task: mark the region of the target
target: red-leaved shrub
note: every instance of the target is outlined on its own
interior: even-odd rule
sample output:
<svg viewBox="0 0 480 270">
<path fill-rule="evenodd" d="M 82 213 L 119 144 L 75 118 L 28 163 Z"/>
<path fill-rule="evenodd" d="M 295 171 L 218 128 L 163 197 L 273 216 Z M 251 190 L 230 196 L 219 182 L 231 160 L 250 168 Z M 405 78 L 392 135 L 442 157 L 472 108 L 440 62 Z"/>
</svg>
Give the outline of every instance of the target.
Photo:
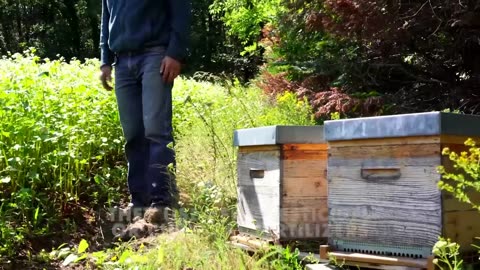
<svg viewBox="0 0 480 270">
<path fill-rule="evenodd" d="M 308 77 L 300 83 L 292 82 L 285 78 L 286 73 L 274 74 L 264 71 L 259 82 L 256 83 L 266 94 L 274 99 L 279 95 L 287 91 L 295 93 L 300 100 L 307 99 L 312 107 L 314 114 L 317 120 L 321 120 L 330 119 L 330 115 L 335 112 L 339 113 L 344 117 L 353 117 L 379 115 L 382 111 L 383 105 L 383 100 L 379 97 L 356 98 L 343 92 L 338 88 L 328 86 L 329 82 L 328 78 L 319 75 Z"/>
</svg>

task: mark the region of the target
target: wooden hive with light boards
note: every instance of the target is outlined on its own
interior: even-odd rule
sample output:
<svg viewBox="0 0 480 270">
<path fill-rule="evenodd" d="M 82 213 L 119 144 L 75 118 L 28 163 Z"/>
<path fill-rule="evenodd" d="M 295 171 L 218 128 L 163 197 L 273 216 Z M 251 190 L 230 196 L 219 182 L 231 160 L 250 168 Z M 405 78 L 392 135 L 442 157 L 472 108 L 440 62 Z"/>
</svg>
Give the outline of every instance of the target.
<svg viewBox="0 0 480 270">
<path fill-rule="evenodd" d="M 237 216 L 239 232 L 262 238 L 281 241 L 294 240 L 321 239 L 326 237 L 328 221 L 326 166 L 327 166 L 327 146 L 324 139 L 323 126 L 269 126 L 265 127 L 237 130 L 234 134 L 234 142 L 238 149 L 237 167 L 238 177 L 237 189 L 238 193 Z"/>
<path fill-rule="evenodd" d="M 440 190 L 437 183 L 442 179 L 437 170 L 439 165 L 452 168 L 450 159 L 442 155 L 442 149 L 448 147 L 457 152 L 465 150 L 464 142 L 469 138 L 480 139 L 480 116 L 435 112 L 328 121 L 325 122 L 325 136 L 329 146 L 328 166 L 329 244 L 333 249 L 340 251 L 425 258 L 431 255 L 433 246 L 442 235 L 460 244 L 463 252 L 468 252 L 473 249 L 472 244 L 480 234 L 480 213 L 467 205 L 460 202 L 450 194 Z M 471 198 L 480 204 L 480 194 L 471 193 Z"/>
</svg>

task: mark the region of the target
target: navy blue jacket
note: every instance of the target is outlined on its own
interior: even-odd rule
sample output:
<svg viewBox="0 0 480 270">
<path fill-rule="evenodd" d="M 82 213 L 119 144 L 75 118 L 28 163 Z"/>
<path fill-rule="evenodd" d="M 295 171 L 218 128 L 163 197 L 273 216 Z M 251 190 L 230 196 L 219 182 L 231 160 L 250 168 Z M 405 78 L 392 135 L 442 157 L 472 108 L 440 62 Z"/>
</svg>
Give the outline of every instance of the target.
<svg viewBox="0 0 480 270">
<path fill-rule="evenodd" d="M 147 47 L 162 46 L 166 47 L 166 55 L 181 61 L 185 59 L 187 52 L 187 45 L 189 37 L 191 14 L 190 0 L 102 0 L 102 14 L 100 44 L 101 54 L 101 65 L 112 65 L 114 53 L 118 53 L 132 51 L 137 51 Z"/>
</svg>

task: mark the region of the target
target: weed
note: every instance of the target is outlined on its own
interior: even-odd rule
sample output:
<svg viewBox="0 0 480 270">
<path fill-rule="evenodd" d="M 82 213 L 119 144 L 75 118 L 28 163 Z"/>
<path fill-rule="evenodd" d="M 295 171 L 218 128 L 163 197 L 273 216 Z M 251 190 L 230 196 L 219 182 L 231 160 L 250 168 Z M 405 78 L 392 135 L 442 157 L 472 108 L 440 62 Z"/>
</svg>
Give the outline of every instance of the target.
<svg viewBox="0 0 480 270">
<path fill-rule="evenodd" d="M 40 59 L 31 51 L 0 59 L 0 186 L 3 191 L 0 195 L 0 256 L 13 257 L 27 241 L 46 235 L 66 235 L 84 225 L 86 210 L 98 207 L 107 207 L 126 198 L 126 166 L 123 151 L 124 142 L 119 122 L 114 94 L 103 90 L 97 79 L 98 60 L 87 60 L 86 62 Z M 275 257 L 279 262 L 266 261 L 260 265 L 254 264 L 262 255 L 250 256 L 225 244 L 231 230 L 235 226 L 236 190 L 236 149 L 233 145 L 233 130 L 269 125 L 314 125 L 309 103 L 299 102 L 295 94 L 287 93 L 273 101 L 263 95 L 261 90 L 251 87 L 242 87 L 237 84 L 226 87 L 210 83 L 178 78 L 173 91 L 175 142 L 173 146 L 177 154 L 176 178 L 181 192 L 186 195 L 182 202 L 182 217 L 178 223 L 188 231 L 173 241 L 166 235 L 159 238 L 161 244 L 153 248 L 137 248 L 127 244 L 116 249 L 89 253 L 87 241 L 82 241 L 76 248 L 64 246 L 49 253 L 41 252 L 36 256 L 42 260 L 60 260 L 66 264 L 88 262 L 105 268 L 139 264 L 152 269 L 175 269 L 191 267 L 195 269 L 242 269 L 269 268 L 269 264 L 294 265 L 298 254 L 294 250 Z"/>
<path fill-rule="evenodd" d="M 462 151 L 459 153 L 448 148 L 443 149 L 442 154 L 447 157 L 451 161 L 453 166 L 448 167 L 444 166 L 439 166 L 438 170 L 442 177 L 442 181 L 439 182 L 439 187 L 447 192 L 452 194 L 461 202 L 469 204 L 471 207 L 480 211 L 480 202 L 472 200 L 472 194 L 480 192 L 480 148 L 476 146 L 476 142 L 472 139 L 468 139 L 465 143 L 465 148 L 468 148 L 468 151 Z"/>
<path fill-rule="evenodd" d="M 436 258 L 433 262 L 442 270 L 460 270 L 464 269 L 463 262 L 460 258 L 459 253 L 460 246 L 457 244 L 452 242 L 448 239 L 440 238 L 438 242 L 434 246 L 432 251 Z"/>
<path fill-rule="evenodd" d="M 475 200 L 476 196 L 480 191 L 480 149 L 477 144 L 473 139 L 470 138 L 465 141 L 463 146 L 453 149 L 447 148 L 443 148 L 442 155 L 447 157 L 444 166 L 439 166 L 438 171 L 443 178 L 438 184 L 439 188 L 446 192 L 451 194 L 459 201 L 468 205 L 473 209 L 480 211 L 480 201 Z M 434 247 L 433 252 L 438 258 L 435 263 L 442 269 L 454 270 L 461 269 L 465 269 L 463 262 L 459 257 L 460 246 L 456 243 L 452 242 L 448 239 L 440 238 Z M 480 251 L 480 247 L 473 245 L 477 249 Z"/>
</svg>

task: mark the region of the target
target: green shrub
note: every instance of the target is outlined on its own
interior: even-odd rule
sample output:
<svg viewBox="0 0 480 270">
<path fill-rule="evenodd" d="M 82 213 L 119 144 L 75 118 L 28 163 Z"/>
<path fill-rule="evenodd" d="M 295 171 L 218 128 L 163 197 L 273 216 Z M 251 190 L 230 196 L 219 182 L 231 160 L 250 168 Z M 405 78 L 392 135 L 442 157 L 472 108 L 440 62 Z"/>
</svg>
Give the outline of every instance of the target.
<svg viewBox="0 0 480 270">
<path fill-rule="evenodd" d="M 452 194 L 460 201 L 468 204 L 480 211 L 480 202 L 471 201 L 471 194 L 480 192 L 480 148 L 476 146 L 476 142 L 470 138 L 464 143 L 469 149 L 460 153 L 456 153 L 448 148 L 443 149 L 442 154 L 449 157 L 449 159 L 453 164 L 453 171 L 449 171 L 443 166 L 439 166 L 439 172 L 441 175 L 443 180 L 439 182 L 439 187 L 444 190 Z"/>
<path fill-rule="evenodd" d="M 99 202 L 114 201 L 119 197 L 125 171 L 119 162 L 123 160 L 122 147 L 123 143 L 113 96 L 100 89 L 96 79 L 97 61 L 88 61 L 82 64 L 76 60 L 68 64 L 62 60 L 52 61 L 45 59 L 42 63 L 32 50 L 23 54 L 15 54 L 0 60 L 0 185 L 3 191 L 0 195 L 0 253 L 15 254 L 15 247 L 23 243 L 25 237 L 33 238 L 44 233 L 61 232 L 66 227 L 70 227 L 69 219 L 79 213 L 82 201 L 92 205 Z"/>
<path fill-rule="evenodd" d="M 237 129 L 274 125 L 315 125 L 310 106 L 304 101 L 299 102 L 295 95 L 291 93 L 284 94 L 274 101 L 263 95 L 261 90 L 252 87 L 246 88 L 236 85 L 226 88 L 209 83 L 196 83 L 189 80 L 179 81 L 175 92 L 176 100 L 174 104 L 175 108 L 175 131 L 177 135 L 176 149 L 179 162 L 177 172 L 181 189 L 186 191 L 190 194 L 198 194 L 194 191 L 196 183 L 202 182 L 215 184 L 230 197 L 236 198 L 236 149 L 233 144 L 233 133 Z"/>
<path fill-rule="evenodd" d="M 210 8 L 211 13 L 222 20 L 226 27 L 228 34 L 237 38 L 246 46 L 244 53 L 257 53 L 263 25 L 273 22 L 276 18 L 277 14 L 284 8 L 281 0 L 253 0 L 249 1 L 227 0 L 214 0 Z"/>
<path fill-rule="evenodd" d="M 442 270 L 464 270 L 463 261 L 459 257 L 459 252 L 460 246 L 457 244 L 452 242 L 448 239 L 440 238 L 438 242 L 434 246 L 432 251 L 435 256 L 434 263 Z"/>
<path fill-rule="evenodd" d="M 448 148 L 443 148 L 442 155 L 447 156 L 452 164 L 451 169 L 444 166 L 439 166 L 438 171 L 441 175 L 442 179 L 439 183 L 439 188 L 453 195 L 456 199 L 469 205 L 474 209 L 480 211 L 480 202 L 472 200 L 472 195 L 480 192 L 480 149 L 473 139 L 469 139 L 464 143 L 468 150 L 458 153 Z M 436 263 L 441 269 L 458 270 L 465 269 L 462 261 L 459 257 L 459 253 L 460 245 L 453 243 L 448 239 L 440 238 L 433 249 L 433 253 L 437 256 Z M 480 247 L 476 247 L 480 252 Z"/>
<path fill-rule="evenodd" d="M 226 243 L 236 222 L 236 149 L 233 144 L 233 133 L 235 129 L 280 124 L 289 125 L 293 124 L 312 125 L 310 110 L 306 103 L 298 101 L 292 93 L 281 96 L 275 101 L 263 96 L 261 90 L 253 88 L 243 88 L 238 85 L 228 88 L 209 83 L 200 83 L 189 80 L 179 80 L 174 90 L 174 101 L 176 145 L 178 164 L 176 172 L 181 192 L 185 193 L 178 216 L 178 223 L 186 232 L 173 239 L 167 235 L 155 239 L 155 248 L 138 248 L 128 244 L 119 248 L 89 255 L 90 261 L 109 269 L 139 265 L 144 269 L 181 269 L 189 267 L 196 269 L 293 269 L 301 269 L 298 259 L 298 251 L 274 249 L 269 252 L 260 252 L 251 257 Z"/>
<path fill-rule="evenodd" d="M 79 226 L 85 226 L 83 214 L 99 207 L 107 207 L 126 198 L 126 165 L 123 152 L 124 142 L 119 122 L 114 93 L 103 90 L 98 80 L 98 60 L 89 60 L 84 63 L 73 61 L 39 59 L 32 50 L 21 54 L 16 54 L 0 59 L 0 189 L 0 255 L 14 256 L 26 242 L 45 235 L 52 237 L 67 235 Z M 227 230 L 232 221 L 236 195 L 236 150 L 233 144 L 233 130 L 266 125 L 289 124 L 312 125 L 311 110 L 307 103 L 299 102 L 291 93 L 273 101 L 264 96 L 261 90 L 251 87 L 242 87 L 236 84 L 229 87 L 179 78 L 174 89 L 174 125 L 178 166 L 177 171 L 179 186 L 191 199 L 190 209 L 195 212 L 197 222 L 203 223 L 213 216 Z M 221 195 L 218 203 L 207 196 L 214 191 Z M 215 189 L 200 190 L 198 183 L 207 183 Z M 222 222 L 226 209 L 230 218 Z M 220 231 L 212 230 L 211 236 Z"/>
</svg>

